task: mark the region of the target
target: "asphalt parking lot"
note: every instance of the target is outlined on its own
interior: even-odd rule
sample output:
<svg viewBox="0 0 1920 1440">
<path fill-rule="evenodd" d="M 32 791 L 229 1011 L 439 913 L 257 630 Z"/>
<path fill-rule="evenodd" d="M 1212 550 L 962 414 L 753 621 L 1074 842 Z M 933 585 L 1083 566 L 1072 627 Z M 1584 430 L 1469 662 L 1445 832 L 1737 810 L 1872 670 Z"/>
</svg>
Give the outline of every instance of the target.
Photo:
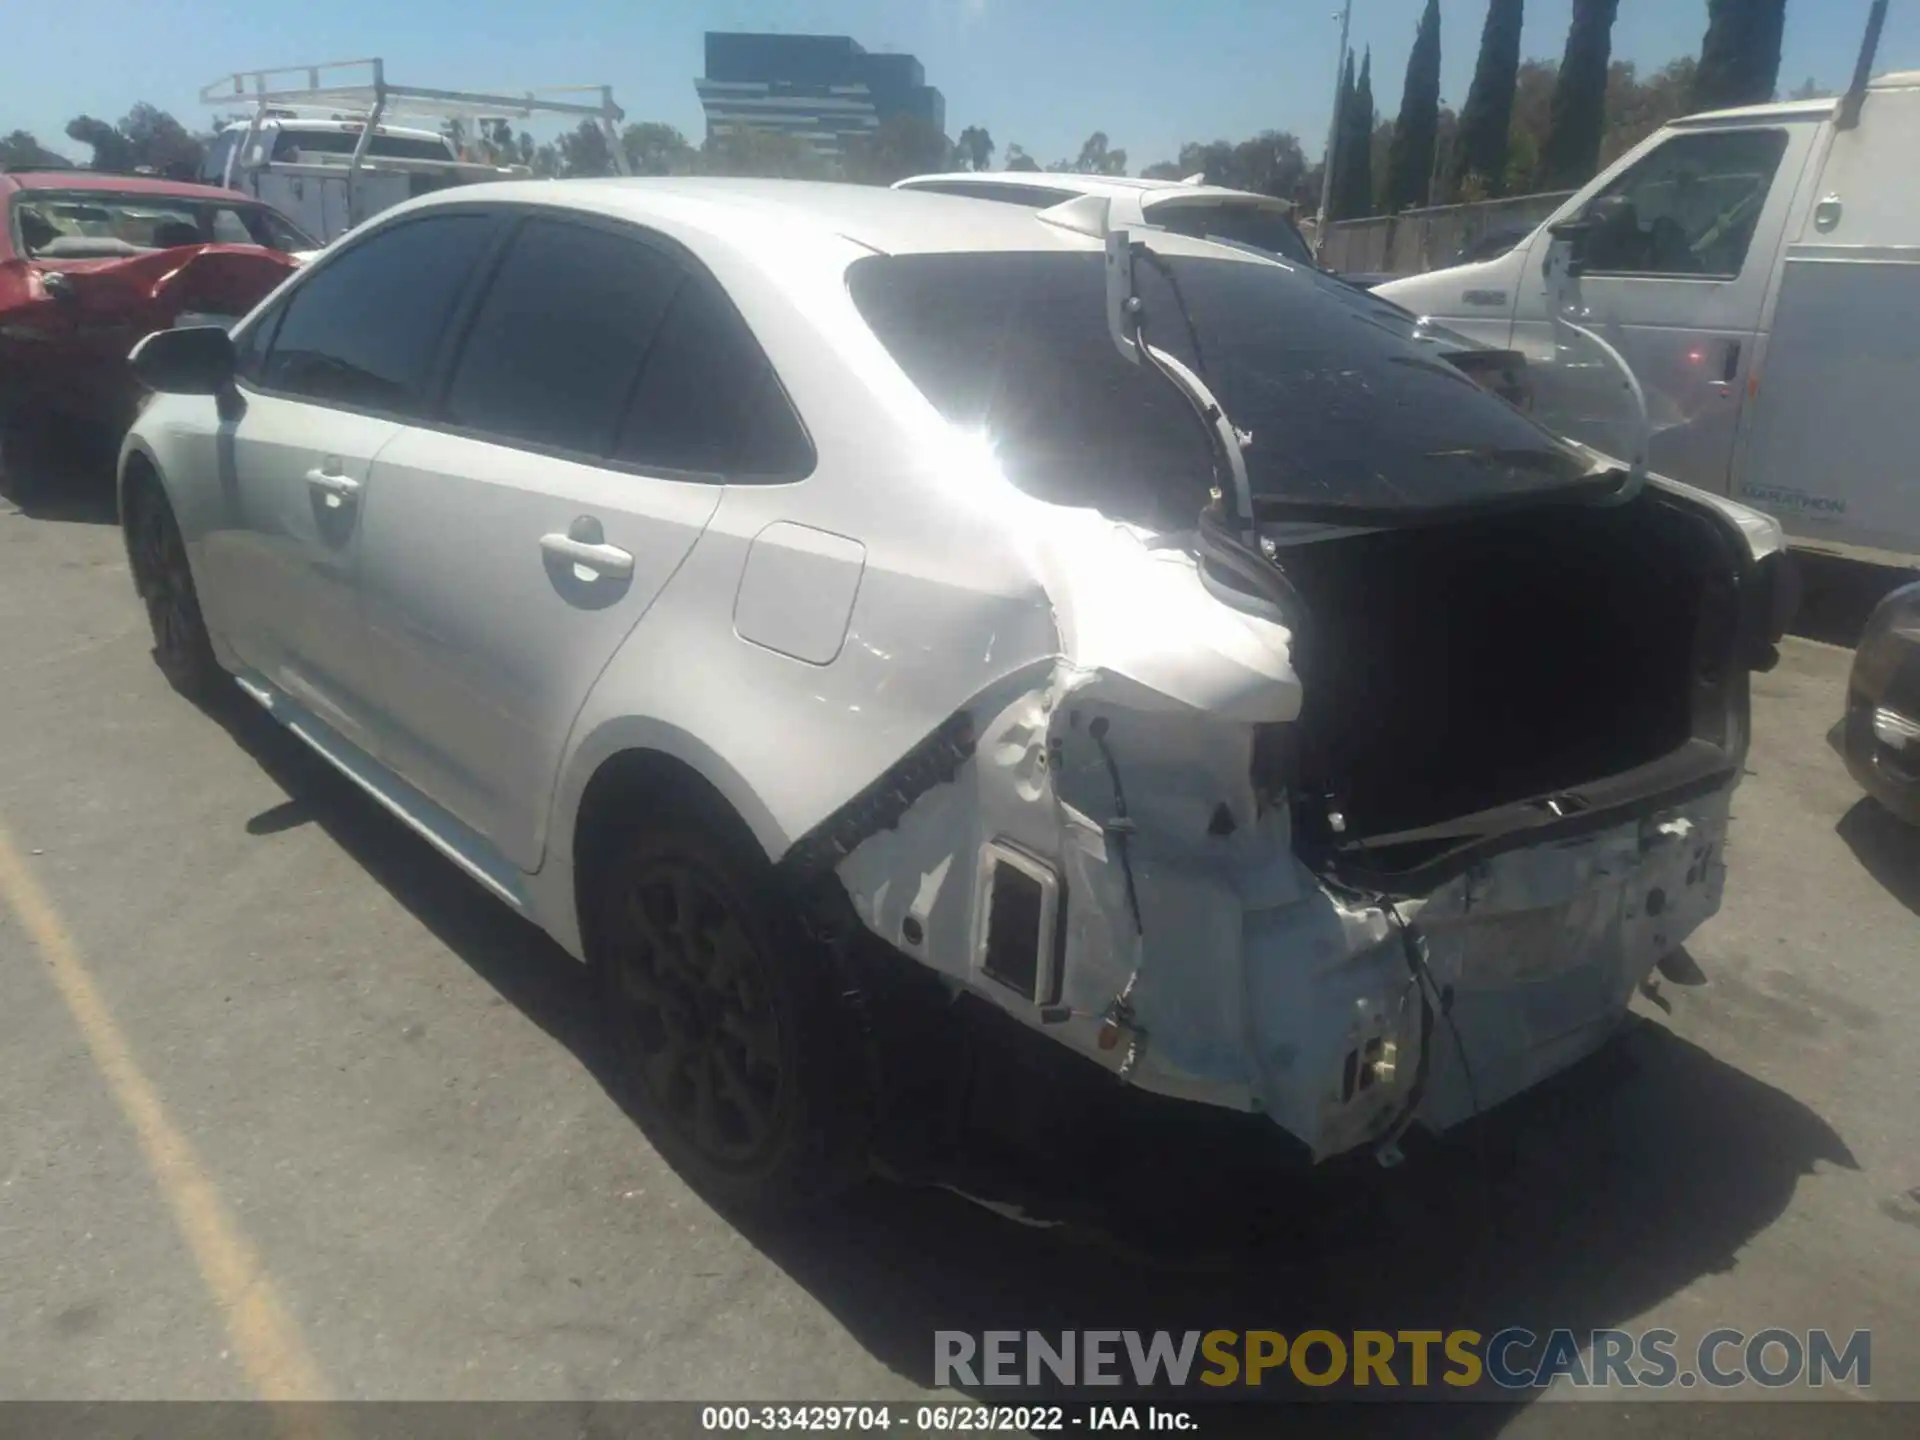
<svg viewBox="0 0 1920 1440">
<path fill-rule="evenodd" d="M 102 1399 L 167 1397 L 881 1399 L 926 1393 L 934 1329 L 1458 1326 L 1871 1329 L 1874 1397 L 1920 1400 L 1920 840 L 1862 802 L 1823 738 L 1838 713 L 1849 652 L 1814 639 L 1791 639 L 1779 669 L 1756 680 L 1756 738 L 1736 809 L 1725 911 L 1698 933 L 1603 1058 L 1488 1122 L 1485 1143 L 1286 1195 L 1224 1192 L 1203 1182 L 1206 1160 L 1115 1150 L 1101 1180 L 1121 1203 L 1177 1173 L 1151 1227 L 1124 1235 L 1018 1225 L 942 1189 L 879 1184 L 805 1228 L 749 1233 L 717 1215 L 660 1160 L 599 1080 L 607 1064 L 578 968 L 257 714 L 205 715 L 172 694 L 155 668 L 108 507 L 88 493 L 26 513 L 0 506 L 0 1199 L 0 1398 Z M 1448 1426 L 1477 1433 L 1560 1434 L 1552 1402 L 1520 1410 L 1449 1406 Z M 1644 1418 L 1638 1433 L 1697 1433 L 1700 1408 Z M 1810 631 L 1843 639 L 1847 622 L 1816 608 Z"/>
</svg>

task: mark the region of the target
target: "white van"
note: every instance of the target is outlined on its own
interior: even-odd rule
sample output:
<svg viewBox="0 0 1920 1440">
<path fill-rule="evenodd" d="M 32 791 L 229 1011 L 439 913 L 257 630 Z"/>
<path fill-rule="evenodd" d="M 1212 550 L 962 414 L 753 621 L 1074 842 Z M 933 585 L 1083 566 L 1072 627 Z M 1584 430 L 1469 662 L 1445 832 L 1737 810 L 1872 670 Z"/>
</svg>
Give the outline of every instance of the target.
<svg viewBox="0 0 1920 1440">
<path fill-rule="evenodd" d="M 1842 99 L 1770 104 L 1692 116 L 1664 127 L 1581 190 L 1517 247 L 1499 258 L 1389 282 L 1376 293 L 1477 339 L 1526 354 L 1538 419 L 1606 453 L 1625 454 L 1632 407 L 1620 403 L 1613 373 L 1568 343 L 1568 330 L 1553 323 L 1548 282 L 1550 263 L 1572 263 L 1587 326 L 1620 351 L 1644 389 L 1651 426 L 1648 459 L 1651 470 L 1773 513 L 1799 544 L 1872 560 L 1920 556 L 1920 150 L 1920 71 L 1866 81 L 1862 75 Z"/>
</svg>

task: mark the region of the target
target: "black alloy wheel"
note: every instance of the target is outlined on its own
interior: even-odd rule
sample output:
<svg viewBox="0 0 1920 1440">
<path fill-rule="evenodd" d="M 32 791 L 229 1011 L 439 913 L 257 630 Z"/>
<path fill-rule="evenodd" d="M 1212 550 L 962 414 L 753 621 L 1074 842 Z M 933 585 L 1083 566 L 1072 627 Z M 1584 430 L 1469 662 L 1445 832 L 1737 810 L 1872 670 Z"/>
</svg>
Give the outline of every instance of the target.
<svg viewBox="0 0 1920 1440">
<path fill-rule="evenodd" d="M 864 1042 L 847 1007 L 847 984 L 826 949 L 807 933 L 759 844 L 731 816 L 651 796 L 634 807 L 643 815 L 601 860 L 588 859 L 592 895 L 588 947 L 618 1054 L 622 1095 L 656 1146 L 696 1188 L 724 1207 L 772 1215 L 830 1200 L 865 1174 L 873 1095 Z"/>
<path fill-rule="evenodd" d="M 715 1166 L 752 1167 L 776 1135 L 787 1088 L 779 1019 L 773 1008 L 764 960 L 720 890 L 691 861 L 657 856 L 622 879 L 623 929 L 628 941 L 613 958 L 615 992 L 625 1004 L 620 1033 L 632 1065 L 671 1124 Z"/>
<path fill-rule="evenodd" d="M 137 482 L 130 497 L 126 526 L 129 556 L 138 595 L 145 602 L 154 643 L 153 657 L 164 675 L 179 693 L 199 701 L 209 694 L 218 670 L 201 612 L 183 537 L 159 481 L 147 476 Z"/>
</svg>

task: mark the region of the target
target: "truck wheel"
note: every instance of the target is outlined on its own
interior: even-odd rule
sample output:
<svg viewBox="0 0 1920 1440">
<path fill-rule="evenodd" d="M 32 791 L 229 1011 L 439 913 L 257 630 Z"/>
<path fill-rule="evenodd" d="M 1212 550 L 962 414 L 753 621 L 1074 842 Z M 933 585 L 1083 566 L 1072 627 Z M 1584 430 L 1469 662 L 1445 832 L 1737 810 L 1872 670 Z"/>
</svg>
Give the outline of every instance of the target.
<svg viewBox="0 0 1920 1440">
<path fill-rule="evenodd" d="M 619 1056 L 623 1097 L 656 1145 L 689 1182 L 723 1208 L 767 1214 L 790 1211 L 830 1199 L 863 1176 L 872 1099 L 859 1035 L 829 954 L 806 934 L 756 841 L 690 806 L 670 806 L 613 846 L 593 881 L 590 952 Z"/>
<path fill-rule="evenodd" d="M 130 479 L 124 528 L 136 591 L 145 604 L 154 641 L 153 658 L 176 691 L 199 704 L 210 697 L 221 672 L 206 630 L 181 533 L 161 483 L 149 472 Z"/>
</svg>

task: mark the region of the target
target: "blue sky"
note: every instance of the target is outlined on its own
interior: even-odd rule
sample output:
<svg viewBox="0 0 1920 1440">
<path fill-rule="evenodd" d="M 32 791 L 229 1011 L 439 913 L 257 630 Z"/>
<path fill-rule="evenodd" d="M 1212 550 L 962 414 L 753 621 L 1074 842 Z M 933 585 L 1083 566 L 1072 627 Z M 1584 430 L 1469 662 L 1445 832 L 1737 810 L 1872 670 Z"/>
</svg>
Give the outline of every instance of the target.
<svg viewBox="0 0 1920 1440">
<path fill-rule="evenodd" d="M 1337 39 L 1336 0 L 540 0 L 325 0 L 264 5 L 236 0 L 85 0 L 74 7 L 42 3 L 11 6 L 0 65 L 0 133 L 23 127 L 80 159 L 87 149 L 64 140 L 65 121 L 82 111 L 117 120 L 136 100 L 150 100 L 195 126 L 208 118 L 196 99 L 199 86 L 233 69 L 380 54 L 395 81 L 446 88 L 513 89 L 542 84 L 609 83 L 631 119 L 665 119 L 698 140 L 704 127 L 691 79 L 703 68 L 702 33 L 708 29 L 759 29 L 850 34 L 869 48 L 912 51 L 947 98 L 948 131 L 983 123 L 1002 147 L 1018 141 L 1043 162 L 1074 153 L 1094 128 L 1128 151 L 1132 167 L 1174 156 L 1182 140 L 1238 139 L 1264 128 L 1292 129 L 1314 155 L 1324 143 Z M 1869 0 L 1789 0 L 1780 84 L 1788 90 L 1810 76 L 1837 90 L 1850 74 Z M 1613 53 L 1651 70 L 1675 55 L 1696 53 L 1705 27 L 1706 0 L 1621 0 Z M 1353 44 L 1373 47 L 1376 102 L 1388 114 L 1397 108 L 1406 59 L 1423 0 L 1354 0 Z M 1484 0 L 1442 0 L 1443 95 L 1456 106 L 1465 97 L 1485 8 Z M 1894 0 L 1877 69 L 1920 68 L 1920 0 Z M 1558 58 L 1564 43 L 1571 0 L 1527 0 L 1523 54 Z"/>
</svg>

